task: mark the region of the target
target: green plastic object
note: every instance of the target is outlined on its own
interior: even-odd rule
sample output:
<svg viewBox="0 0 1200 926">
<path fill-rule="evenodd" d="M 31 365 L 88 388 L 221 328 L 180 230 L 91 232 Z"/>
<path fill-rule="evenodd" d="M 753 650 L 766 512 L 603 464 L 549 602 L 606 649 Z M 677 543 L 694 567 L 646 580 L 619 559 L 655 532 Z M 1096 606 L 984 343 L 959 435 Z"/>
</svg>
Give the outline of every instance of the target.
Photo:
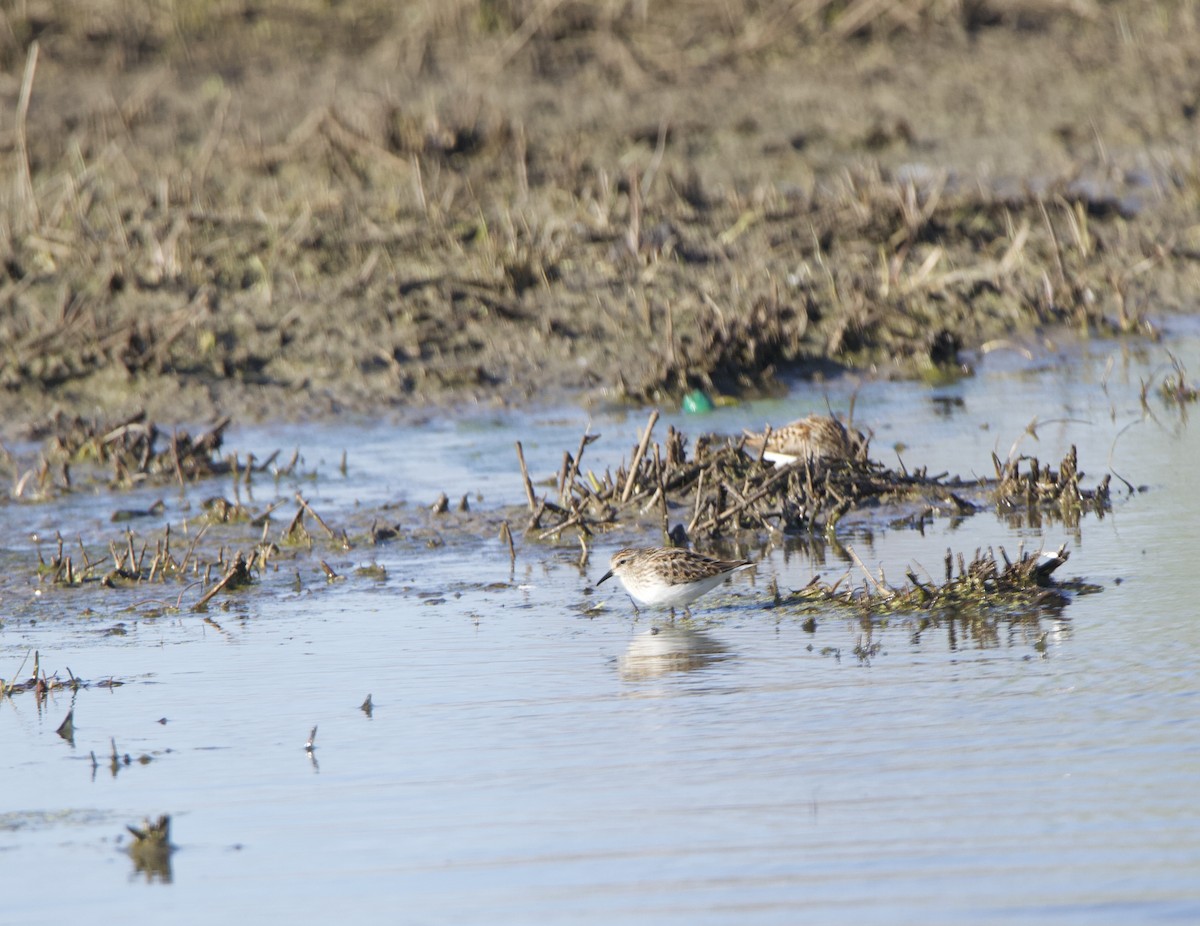
<svg viewBox="0 0 1200 926">
<path fill-rule="evenodd" d="M 684 413 L 691 414 L 704 414 L 712 411 L 714 406 L 710 398 L 702 390 L 693 390 L 684 396 L 682 402 L 682 409 Z"/>
</svg>

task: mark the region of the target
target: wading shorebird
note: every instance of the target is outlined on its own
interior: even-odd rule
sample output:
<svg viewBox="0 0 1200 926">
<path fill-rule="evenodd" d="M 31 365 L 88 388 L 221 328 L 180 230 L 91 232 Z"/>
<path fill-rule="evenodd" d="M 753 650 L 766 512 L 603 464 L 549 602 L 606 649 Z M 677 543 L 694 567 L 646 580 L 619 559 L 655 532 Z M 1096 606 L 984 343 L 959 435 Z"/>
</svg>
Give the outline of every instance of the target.
<svg viewBox="0 0 1200 926">
<path fill-rule="evenodd" d="M 778 464 L 785 464 L 806 460 L 810 462 L 857 459 L 866 447 L 869 439 L 861 432 L 846 426 L 832 416 L 811 415 L 787 425 L 758 434 L 748 434 L 744 444 L 745 451 L 753 456 L 762 455 L 763 459 Z"/>
<path fill-rule="evenodd" d="M 753 567 L 755 563 L 741 560 L 733 561 L 721 560 L 683 548 L 626 548 L 613 554 L 609 570 L 596 582 L 597 586 L 612 577 L 617 577 L 636 604 L 669 607 L 673 611 L 680 606 L 690 617 L 689 605 L 735 573 Z"/>
</svg>

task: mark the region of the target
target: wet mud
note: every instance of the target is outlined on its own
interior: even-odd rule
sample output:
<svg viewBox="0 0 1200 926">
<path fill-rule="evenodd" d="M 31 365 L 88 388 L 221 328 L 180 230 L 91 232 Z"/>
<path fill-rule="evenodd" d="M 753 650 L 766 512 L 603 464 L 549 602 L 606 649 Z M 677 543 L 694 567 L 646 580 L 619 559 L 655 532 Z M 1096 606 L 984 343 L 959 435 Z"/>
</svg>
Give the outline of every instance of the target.
<svg viewBox="0 0 1200 926">
<path fill-rule="evenodd" d="M 352 412 L 432 413 L 464 403 L 670 402 L 697 387 L 716 397 L 774 393 L 795 376 L 824 377 L 846 368 L 935 379 L 966 374 L 980 352 L 1034 343 L 1047 329 L 1105 336 L 1148 335 L 1163 312 L 1194 309 L 1200 266 L 1196 132 L 1200 31 L 1186 3 L 781 4 L 547 4 L 510 0 L 453 6 L 352 1 L 319 13 L 271 3 L 241 16 L 230 6 L 93 4 L 23 4 L 0 37 L 0 94 L 14 126 L 1 149 L 6 256 L 0 269 L 0 408 L 7 430 L 57 411 L 116 420 L 143 409 L 164 422 L 319 418 Z"/>
</svg>

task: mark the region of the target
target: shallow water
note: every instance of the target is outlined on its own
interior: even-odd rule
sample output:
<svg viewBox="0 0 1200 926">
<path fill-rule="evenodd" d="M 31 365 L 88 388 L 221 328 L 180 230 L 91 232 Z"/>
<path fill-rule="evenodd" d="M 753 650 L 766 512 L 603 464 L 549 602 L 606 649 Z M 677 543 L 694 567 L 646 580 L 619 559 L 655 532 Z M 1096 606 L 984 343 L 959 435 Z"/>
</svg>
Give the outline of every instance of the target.
<svg viewBox="0 0 1200 926">
<path fill-rule="evenodd" d="M 895 618 L 867 626 L 831 610 L 808 633 L 799 618 L 763 608 L 772 578 L 784 589 L 848 571 L 834 552 L 772 551 L 754 576 L 703 599 L 693 622 L 667 626 L 654 614 L 635 615 L 617 589 L 589 590 L 611 550 L 600 537 L 588 570 L 572 565 L 578 548 L 519 541 L 515 572 L 500 541 L 433 550 L 397 545 L 355 550 L 329 560 L 349 580 L 329 586 L 305 566 L 299 583 L 285 570 L 208 616 L 116 609 L 102 593 L 8 588 L 2 606 L 0 675 L 11 678 L 33 648 L 47 671 L 126 684 L 52 694 L 41 708 L 28 692 L 0 702 L 0 886 L 4 918 L 63 917 L 190 923 L 253 910 L 257 919 L 465 922 L 1192 922 L 1200 920 L 1200 688 L 1194 671 L 1200 624 L 1193 583 L 1200 546 L 1200 503 L 1194 490 L 1200 428 L 1155 398 L 1143 415 L 1140 381 L 1163 375 L 1169 349 L 1200 378 L 1200 327 L 1181 322 L 1166 344 L 1111 344 L 989 353 L 975 377 L 942 387 L 889 383 L 798 384 L 788 399 L 723 409 L 703 418 L 663 415 L 691 435 L 779 423 L 831 404 L 874 430 L 873 456 L 910 465 L 985 476 L 1036 416 L 1040 422 L 1019 448 L 1055 465 L 1074 443 L 1089 487 L 1110 469 L 1142 490 L 1132 494 L 1114 477 L 1114 511 L 1073 528 L 1016 526 L 990 513 L 927 525 L 924 534 L 865 522 L 841 539 L 894 581 L 914 562 L 938 575 L 946 549 L 1070 547 L 1062 573 L 1104 587 L 1054 614 L 999 622 L 994 639 Z M 512 441 L 521 436 L 535 478 L 551 477 L 586 426 L 604 437 L 588 449 L 584 467 L 616 466 L 634 444 L 645 415 L 569 410 L 507 417 L 489 413 L 411 429 L 382 424 L 236 430 L 226 446 L 259 454 L 301 446 L 311 480 L 254 486 L 258 502 L 299 489 L 330 520 L 389 502 L 429 504 L 441 490 L 478 508 L 523 502 Z M 191 488 L 7 507 L 0 556 L 27 568 L 35 557 L 29 537 L 84 520 L 116 538 L 108 514 L 164 498 L 171 519 L 225 484 Z M 126 853 L 125 825 L 162 812 L 173 815 L 170 883 L 138 873 Z M 75 746 L 53 732 L 74 706 Z M 384 581 L 351 574 L 363 562 L 385 567 Z M 110 767 L 111 741 L 133 761 Z M 316 724 L 315 752 L 303 747 Z"/>
</svg>

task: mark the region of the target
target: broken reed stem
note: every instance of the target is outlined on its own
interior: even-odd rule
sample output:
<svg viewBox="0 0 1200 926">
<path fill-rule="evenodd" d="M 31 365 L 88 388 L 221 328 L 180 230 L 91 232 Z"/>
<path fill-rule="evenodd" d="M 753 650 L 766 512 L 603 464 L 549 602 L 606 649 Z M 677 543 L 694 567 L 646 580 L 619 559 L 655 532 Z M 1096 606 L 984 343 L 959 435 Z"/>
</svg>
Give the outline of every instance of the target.
<svg viewBox="0 0 1200 926">
<path fill-rule="evenodd" d="M 565 529 L 573 526 L 582 525 L 583 517 L 581 513 L 575 512 L 563 522 L 555 526 L 546 529 L 539 535 L 538 540 L 544 540 L 559 535 Z"/>
<path fill-rule="evenodd" d="M 847 546 L 846 549 L 866 577 L 877 593 L 888 599 L 894 597 L 894 593 L 889 589 L 884 588 L 871 574 L 866 566 L 856 552 L 852 547 Z"/>
<path fill-rule="evenodd" d="M 687 533 L 690 535 L 694 530 L 701 513 L 702 507 L 704 480 L 706 469 L 701 469 L 698 476 L 693 516 L 687 527 Z"/>
<path fill-rule="evenodd" d="M 92 568 L 92 563 L 87 555 L 82 539 L 81 535 L 77 535 L 77 541 L 80 548 L 81 554 L 84 564 L 85 569 L 90 572 Z"/>
<path fill-rule="evenodd" d="M 310 506 L 300 493 L 296 493 L 296 500 L 305 511 L 314 518 L 319 525 L 323 528 L 331 539 L 337 539 L 337 535 Z"/>
<path fill-rule="evenodd" d="M 40 216 L 33 187 L 27 141 L 26 121 L 39 54 L 39 43 L 35 40 L 30 44 L 19 94 L 14 135 L 18 150 L 20 174 L 20 186 L 25 211 L 23 217 L 28 220 L 28 225 L 34 227 L 40 224 Z"/>
<path fill-rule="evenodd" d="M 659 458 L 659 448 L 656 444 L 655 451 L 657 489 L 661 505 L 662 526 L 663 537 L 665 542 L 670 535 L 669 512 L 669 506 L 661 462 Z"/>
<path fill-rule="evenodd" d="M 299 505 L 295 514 L 287 527 L 283 532 L 281 536 L 286 540 L 291 538 L 302 524 L 305 508 Z"/>
<path fill-rule="evenodd" d="M 570 470 L 567 475 L 565 482 L 567 492 L 571 492 L 579 473 L 581 459 L 586 447 L 592 440 L 591 436 L 585 432 L 582 436 L 575 456 L 572 462 Z"/>
<path fill-rule="evenodd" d="M 178 569 L 181 574 L 186 571 L 186 566 L 197 544 L 207 531 L 210 525 L 204 525 L 201 529 L 193 538 Z"/>
<path fill-rule="evenodd" d="M 501 525 L 500 534 L 502 541 L 506 542 L 510 558 L 510 569 L 515 567 L 515 549 L 511 529 L 507 521 L 503 521 Z"/>
<path fill-rule="evenodd" d="M 564 494 L 566 490 L 571 463 L 571 457 L 568 451 L 564 451 L 562 465 L 560 469 L 558 484 L 558 500 L 560 504 L 564 504 Z"/>
<path fill-rule="evenodd" d="M 192 611 L 197 611 L 202 610 L 207 603 L 217 594 L 233 582 L 238 573 L 238 562 L 233 562 L 224 577 L 198 600 L 192 607 Z"/>
<path fill-rule="evenodd" d="M 768 424 L 765 429 L 756 459 L 756 462 L 761 466 L 764 462 L 765 455 L 772 432 L 772 427 Z"/>
<path fill-rule="evenodd" d="M 525 459 L 523 453 L 522 443 L 518 440 L 515 445 L 523 479 L 528 502 L 531 512 L 537 512 L 537 504 L 535 492 L 529 475 Z"/>
<path fill-rule="evenodd" d="M 233 580 L 233 571 L 231 568 L 219 582 L 203 594 L 197 602 L 192 605 L 192 611 L 199 611 L 213 599 L 216 594 Z"/>
<path fill-rule="evenodd" d="M 6 688 L 5 694 L 10 694 L 15 687 L 16 681 L 19 678 L 30 655 L 28 649 L 17 671 L 13 676 Z M 35 655 L 35 666 L 40 662 L 40 655 Z"/>
<path fill-rule="evenodd" d="M 621 504 L 628 502 L 636 482 L 636 475 L 642 459 L 644 456 L 650 440 L 653 428 L 659 416 L 659 412 L 656 408 L 651 413 L 645 430 L 630 466 L 625 485 L 621 498 Z"/>
</svg>

